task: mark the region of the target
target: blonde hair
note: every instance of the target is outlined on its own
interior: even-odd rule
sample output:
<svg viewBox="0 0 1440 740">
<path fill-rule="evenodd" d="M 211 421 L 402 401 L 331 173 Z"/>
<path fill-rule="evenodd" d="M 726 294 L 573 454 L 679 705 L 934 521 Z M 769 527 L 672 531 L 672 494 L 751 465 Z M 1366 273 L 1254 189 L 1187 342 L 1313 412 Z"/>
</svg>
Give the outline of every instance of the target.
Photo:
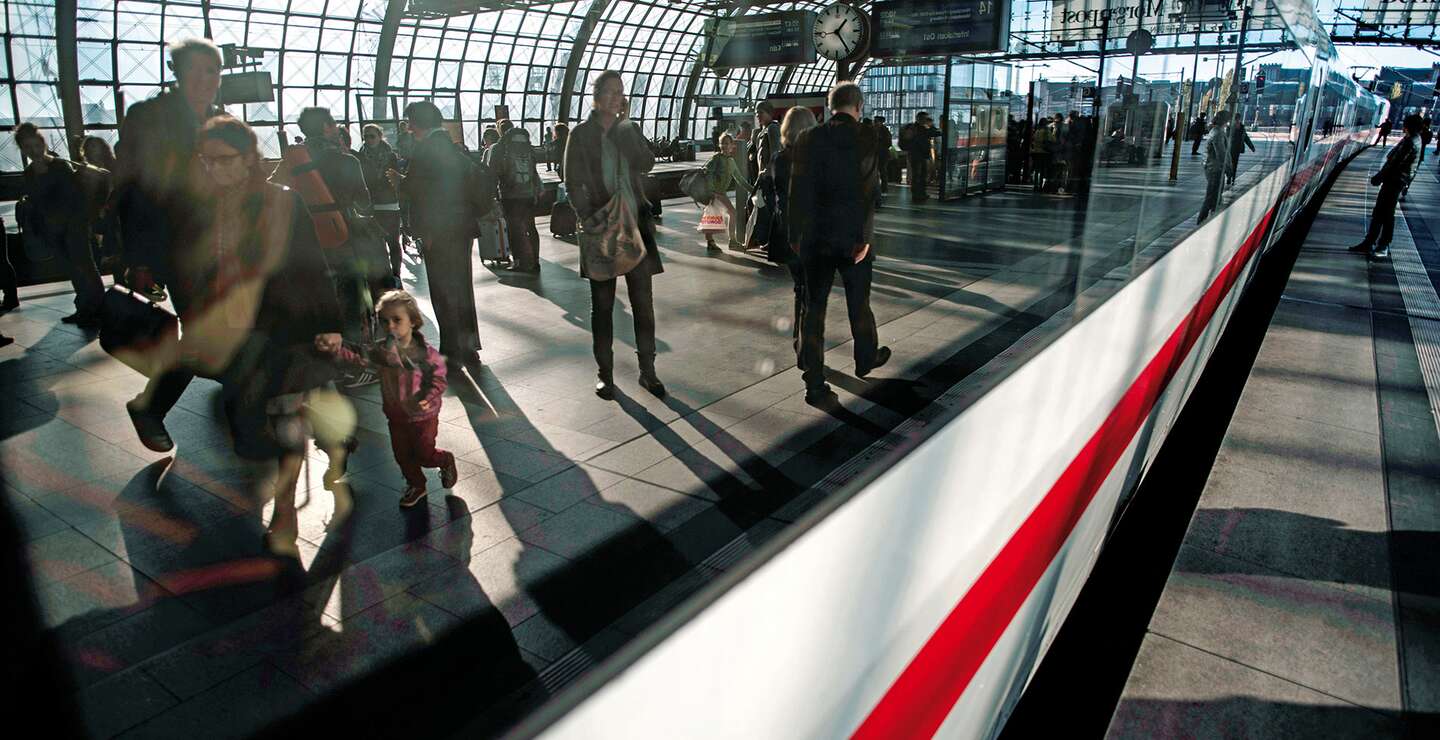
<svg viewBox="0 0 1440 740">
<path fill-rule="evenodd" d="M 727 132 L 722 134 L 719 139 L 719 148 L 723 151 L 727 144 L 735 143 L 735 139 L 733 135 Z"/>
<path fill-rule="evenodd" d="M 796 106 L 789 109 L 784 118 L 780 128 L 781 142 L 784 147 L 794 146 L 803 132 L 817 125 L 817 120 L 813 112 L 805 107 Z"/>
<path fill-rule="evenodd" d="M 404 308 L 413 326 L 418 329 L 424 325 L 424 318 L 414 297 L 404 290 L 390 290 L 380 296 L 375 305 L 377 315 L 392 307 L 400 306 Z"/>
</svg>

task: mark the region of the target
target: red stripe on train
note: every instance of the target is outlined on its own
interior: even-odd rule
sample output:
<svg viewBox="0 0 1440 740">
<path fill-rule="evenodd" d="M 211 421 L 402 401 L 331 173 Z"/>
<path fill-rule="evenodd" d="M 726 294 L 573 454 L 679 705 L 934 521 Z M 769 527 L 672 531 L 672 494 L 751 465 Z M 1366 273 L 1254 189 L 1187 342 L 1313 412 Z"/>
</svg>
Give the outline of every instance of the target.
<svg viewBox="0 0 1440 740">
<path fill-rule="evenodd" d="M 1146 419 L 1259 246 L 1276 211 L 1271 209 L 1138 377 L 1113 410 L 1030 515 L 934 633 L 854 733 L 855 738 L 929 738 L 938 729 L 1077 524 L 1085 510 Z"/>
</svg>

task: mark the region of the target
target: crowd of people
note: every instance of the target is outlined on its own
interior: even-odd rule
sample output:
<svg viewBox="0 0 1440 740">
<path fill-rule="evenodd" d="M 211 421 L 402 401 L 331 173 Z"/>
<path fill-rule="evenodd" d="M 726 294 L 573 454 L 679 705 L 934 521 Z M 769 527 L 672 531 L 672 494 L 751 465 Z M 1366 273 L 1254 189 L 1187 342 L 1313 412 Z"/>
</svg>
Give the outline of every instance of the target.
<svg viewBox="0 0 1440 740">
<path fill-rule="evenodd" d="M 1010 117 L 1007 126 L 1007 178 L 1014 183 L 1029 183 L 1035 193 L 1056 193 L 1085 194 L 1095 145 L 1094 119 L 1073 110 L 1066 115 L 1061 113 L 1040 117 L 1033 123 Z"/>
<path fill-rule="evenodd" d="M 450 135 L 436 106 L 421 100 L 405 107 L 405 132 L 393 148 L 378 125 L 365 125 L 359 150 L 352 148 L 348 131 L 326 108 L 306 108 L 296 121 L 304 138 L 285 148 L 279 165 L 266 164 L 254 129 L 216 107 L 222 58 L 210 41 L 190 40 L 171 45 L 176 86 L 128 109 L 113 153 L 98 139 L 86 142 L 78 163 L 56 155 L 34 124 L 17 125 L 14 136 L 28 161 L 21 226 L 63 261 L 75 291 L 75 312 L 62 320 L 100 333 L 102 346 L 149 376 L 147 385 L 125 408 L 143 446 L 160 453 L 175 449 L 165 418 L 197 375 L 216 380 L 236 454 L 274 464 L 275 508 L 267 537 L 276 551 L 293 551 L 298 533 L 295 492 L 309 443 L 329 454 L 326 486 L 335 491 L 337 517 L 349 509 L 344 461 L 355 448 L 355 411 L 335 388 L 378 382 L 395 458 L 405 482 L 399 504 L 406 508 L 425 500 L 424 467 L 438 468 L 447 488 L 457 477 L 454 455 L 436 447 L 437 422 L 448 377 L 479 367 L 480 331 L 475 303 L 472 257 L 487 220 L 503 219 L 511 271 L 530 276 L 540 271 L 534 210 L 543 190 L 528 132 L 503 120 L 483 134 L 484 150 L 470 153 Z M 714 193 L 737 213 L 723 193 L 730 186 L 767 195 L 748 206 L 766 225 L 762 248 L 790 269 L 795 293 L 794 347 L 811 404 L 837 401 L 824 379 L 825 306 L 836 271 L 845 287 L 860 377 L 889 360 L 869 307 L 873 225 L 890 144 L 888 128 L 861 119 L 864 98 L 855 83 L 839 83 L 830 94 L 830 121 L 796 108 L 781 122 L 762 104 L 744 154 L 730 141 L 712 163 Z M 581 275 L 590 285 L 597 397 L 614 399 L 613 316 L 619 279 L 627 284 L 643 390 L 667 395 L 656 369 L 655 277 L 663 272 L 646 185 L 655 157 L 629 111 L 621 75 L 609 70 L 594 79 L 592 112 L 572 130 L 558 125 L 545 136 L 577 220 Z M 414 297 L 400 288 L 403 259 L 412 241 L 422 258 L 436 325 L 433 337 Z M 5 310 L 19 304 L 12 273 L 5 295 Z M 100 267 L 114 273 L 116 286 L 106 290 Z"/>
</svg>

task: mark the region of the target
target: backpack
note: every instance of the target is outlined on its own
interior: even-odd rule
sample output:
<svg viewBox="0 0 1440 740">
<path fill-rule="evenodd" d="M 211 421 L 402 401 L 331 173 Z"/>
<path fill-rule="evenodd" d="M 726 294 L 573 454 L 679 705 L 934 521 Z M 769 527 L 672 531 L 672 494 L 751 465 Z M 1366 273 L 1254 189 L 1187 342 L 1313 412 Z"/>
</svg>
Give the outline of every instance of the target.
<svg viewBox="0 0 1440 740">
<path fill-rule="evenodd" d="M 915 124 L 910 123 L 904 125 L 901 129 L 899 136 L 899 148 L 905 151 L 909 151 L 913 143 L 915 136 Z"/>
<path fill-rule="evenodd" d="M 507 133 L 500 144 L 502 154 L 496 163 L 501 190 L 504 196 L 511 198 L 537 196 L 540 189 L 536 171 L 534 153 L 527 133 L 522 129 L 516 129 Z"/>
<path fill-rule="evenodd" d="M 464 200 L 469 211 L 467 215 L 473 220 L 487 217 L 496 205 L 497 187 L 496 177 L 490 167 L 485 164 L 477 153 L 465 156 L 463 187 L 464 191 Z"/>
</svg>

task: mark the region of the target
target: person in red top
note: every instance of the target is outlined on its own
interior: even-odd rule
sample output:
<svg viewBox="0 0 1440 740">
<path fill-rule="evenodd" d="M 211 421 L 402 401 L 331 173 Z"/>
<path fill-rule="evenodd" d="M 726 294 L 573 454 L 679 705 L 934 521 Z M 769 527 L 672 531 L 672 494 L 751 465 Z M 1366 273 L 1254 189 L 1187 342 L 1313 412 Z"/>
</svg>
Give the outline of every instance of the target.
<svg viewBox="0 0 1440 740">
<path fill-rule="evenodd" d="M 425 467 L 440 468 L 442 486 L 452 488 L 458 476 L 454 455 L 435 446 L 442 395 L 447 386 L 445 361 L 438 351 L 426 342 L 419 330 L 425 322 L 415 299 L 405 291 L 393 290 L 381 295 L 376 307 L 380 322 L 388 334 L 386 339 L 357 351 L 346 346 L 331 348 L 336 358 L 343 363 L 361 365 L 380 376 L 383 409 L 388 421 L 393 453 L 407 484 L 399 505 L 409 508 L 423 501 L 426 495 Z M 317 342 L 317 349 L 327 350 Z"/>
</svg>

